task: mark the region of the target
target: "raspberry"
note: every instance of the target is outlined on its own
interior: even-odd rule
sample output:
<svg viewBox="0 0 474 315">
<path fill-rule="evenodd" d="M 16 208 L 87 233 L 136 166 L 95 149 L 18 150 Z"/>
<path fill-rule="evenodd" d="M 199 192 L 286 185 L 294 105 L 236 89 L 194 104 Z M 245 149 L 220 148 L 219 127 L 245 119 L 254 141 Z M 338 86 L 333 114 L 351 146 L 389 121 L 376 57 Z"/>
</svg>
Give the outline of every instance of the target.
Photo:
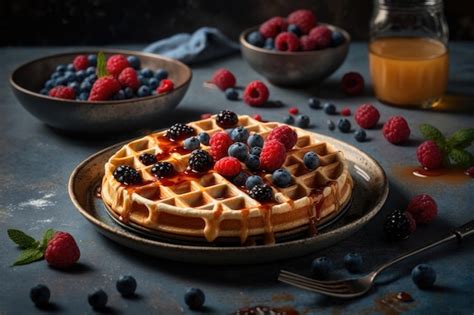
<svg viewBox="0 0 474 315">
<path fill-rule="evenodd" d="M 435 142 L 429 140 L 424 142 L 418 147 L 416 152 L 417 158 L 419 162 L 424 168 L 429 169 L 437 169 L 442 167 L 443 163 L 443 153 L 439 147 L 437 146 Z"/>
<path fill-rule="evenodd" d="M 199 149 L 192 151 L 189 158 L 188 165 L 191 170 L 195 172 L 200 173 L 206 172 L 213 167 L 213 159 L 210 154 L 206 151 Z"/>
<path fill-rule="evenodd" d="M 158 94 L 162 94 L 167 93 L 173 90 L 174 88 L 174 82 L 169 79 L 164 79 L 160 81 L 160 85 L 158 86 L 156 90 Z"/>
<path fill-rule="evenodd" d="M 272 130 L 268 136 L 266 140 L 268 141 L 271 140 L 276 140 L 283 144 L 285 147 L 286 151 L 290 151 L 296 143 L 297 141 L 297 135 L 295 131 L 293 129 L 286 125 L 282 125 Z"/>
<path fill-rule="evenodd" d="M 354 118 L 358 125 L 362 128 L 367 129 L 371 128 L 375 126 L 379 120 L 380 116 L 380 114 L 376 107 L 375 107 L 371 104 L 363 104 L 357 108 Z"/>
<path fill-rule="evenodd" d="M 310 37 L 315 41 L 316 49 L 322 49 L 326 48 L 330 46 L 332 37 L 332 33 L 330 29 L 329 29 L 325 26 L 317 26 L 312 29 L 309 33 L 309 37 Z"/>
<path fill-rule="evenodd" d="M 465 172 L 466 175 L 474 178 L 474 165 L 473 167 L 469 167 Z"/>
<path fill-rule="evenodd" d="M 83 55 L 79 55 L 74 58 L 73 63 L 74 67 L 76 71 L 82 70 L 86 70 L 87 69 L 89 64 L 87 56 Z"/>
<path fill-rule="evenodd" d="M 67 268 L 74 264 L 78 260 L 80 256 L 80 251 L 72 235 L 66 232 L 56 232 L 53 237 L 49 242 L 46 249 L 45 254 L 45 258 L 49 265 L 59 268 Z"/>
<path fill-rule="evenodd" d="M 298 108 L 294 107 L 290 107 L 292 108 L 289 108 L 288 113 L 294 115 L 298 114 L 299 111 Z"/>
<path fill-rule="evenodd" d="M 110 99 L 114 94 L 120 90 L 121 86 L 118 80 L 111 76 L 106 76 L 98 79 L 94 83 L 91 90 L 88 101 L 104 101 Z"/>
<path fill-rule="evenodd" d="M 264 104 L 265 104 L 269 97 L 269 91 L 267 87 L 263 82 L 257 80 L 249 83 L 245 88 L 243 98 L 245 103 L 252 106 L 260 106 Z"/>
<path fill-rule="evenodd" d="M 297 10 L 293 12 L 287 17 L 288 23 L 297 25 L 303 34 L 307 34 L 316 24 L 316 18 L 312 11 L 303 9 L 301 10 Z"/>
<path fill-rule="evenodd" d="M 410 129 L 406 121 L 403 117 L 399 116 L 393 116 L 387 120 L 383 127 L 383 135 L 389 142 L 393 144 L 397 144 L 401 143 L 405 141 L 409 138 L 410 133 Z"/>
<path fill-rule="evenodd" d="M 115 77 L 116 77 L 121 73 L 123 69 L 124 69 L 130 66 L 126 57 L 122 55 L 113 55 L 107 60 L 106 69 L 109 74 Z"/>
<path fill-rule="evenodd" d="M 253 119 L 254 119 L 261 122 L 263 121 L 262 116 L 258 114 L 254 114 L 256 115 L 253 115 Z"/>
<path fill-rule="evenodd" d="M 49 96 L 57 98 L 66 99 L 74 99 L 75 97 L 75 92 L 73 88 L 60 85 L 51 89 L 48 93 Z"/>
<path fill-rule="evenodd" d="M 223 110 L 218 113 L 216 117 L 216 124 L 222 128 L 231 128 L 237 125 L 238 121 L 238 116 L 234 112 L 227 110 Z"/>
<path fill-rule="evenodd" d="M 123 69 L 118 78 L 119 81 L 123 88 L 124 87 L 129 87 L 133 89 L 133 90 L 137 90 L 140 85 L 136 71 L 132 67 L 128 67 L 124 69 Z"/>
<path fill-rule="evenodd" d="M 209 141 L 210 147 L 209 152 L 216 162 L 217 161 L 226 156 L 227 156 L 229 147 L 233 142 L 230 137 L 226 132 L 220 132 L 213 134 Z"/>
<path fill-rule="evenodd" d="M 236 84 L 236 79 L 233 73 L 226 69 L 222 68 L 220 69 L 219 69 L 213 74 L 212 81 L 220 90 L 224 91 L 228 88 L 234 87 Z"/>
<path fill-rule="evenodd" d="M 410 201 L 406 211 L 410 213 L 418 225 L 419 224 L 426 224 L 432 221 L 436 217 L 438 210 L 437 204 L 434 199 L 430 196 L 426 194 L 420 194 L 422 195 L 417 195 L 413 197 Z"/>
<path fill-rule="evenodd" d="M 346 107 L 345 107 L 341 110 L 340 114 L 343 116 L 349 116 L 351 115 L 351 111 L 350 108 Z"/>
<path fill-rule="evenodd" d="M 200 118 L 203 119 L 207 119 L 211 117 L 213 115 L 210 113 L 204 113 L 200 115 Z"/>
<path fill-rule="evenodd" d="M 386 237 L 390 240 L 402 240 L 407 238 L 416 228 L 416 223 L 410 213 L 406 212 L 403 212 L 399 210 L 395 210 L 387 216 L 385 221 L 383 225 L 383 229 Z"/>
<path fill-rule="evenodd" d="M 286 150 L 285 145 L 277 140 L 267 140 L 265 142 L 260 155 L 260 167 L 264 170 L 272 172 L 282 166 L 286 158 Z"/>
<path fill-rule="evenodd" d="M 264 38 L 274 38 L 280 33 L 287 30 L 288 25 L 287 20 L 281 17 L 273 17 L 265 22 L 260 26 L 259 31 Z"/>
<path fill-rule="evenodd" d="M 361 94 L 364 89 L 364 80 L 362 76 L 358 73 L 356 72 L 347 72 L 343 77 L 341 81 L 341 87 L 345 94 L 349 95 L 350 96 L 356 96 Z"/>
<path fill-rule="evenodd" d="M 214 167 L 217 172 L 223 176 L 228 177 L 233 177 L 239 174 L 242 168 L 240 163 L 239 160 L 233 157 L 225 157 L 223 158 L 222 158 L 216 162 Z"/>
<path fill-rule="evenodd" d="M 284 32 L 279 34 L 278 34 L 275 40 L 275 46 L 278 51 L 297 51 L 299 48 L 299 40 L 297 36 L 293 33 L 289 32 Z"/>
<path fill-rule="evenodd" d="M 195 129 L 192 127 L 184 124 L 178 123 L 176 123 L 170 127 L 165 133 L 165 137 L 173 141 L 177 140 L 181 140 L 186 138 L 195 134 Z"/>
<path fill-rule="evenodd" d="M 302 51 L 311 51 L 316 49 L 317 47 L 317 41 L 313 38 L 307 35 L 305 35 L 300 37 L 300 47 Z"/>
</svg>

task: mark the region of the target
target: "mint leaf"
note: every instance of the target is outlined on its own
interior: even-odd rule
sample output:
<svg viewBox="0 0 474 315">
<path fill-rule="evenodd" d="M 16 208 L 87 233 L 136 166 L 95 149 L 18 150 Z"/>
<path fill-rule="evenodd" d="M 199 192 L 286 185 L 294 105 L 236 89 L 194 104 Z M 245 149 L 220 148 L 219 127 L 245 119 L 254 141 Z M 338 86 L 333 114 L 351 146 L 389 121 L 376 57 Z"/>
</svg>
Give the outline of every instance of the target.
<svg viewBox="0 0 474 315">
<path fill-rule="evenodd" d="M 104 53 L 103 52 L 99 52 L 97 56 L 97 68 L 96 73 L 98 78 L 103 77 L 108 75 L 108 73 L 106 67 L 106 57 Z"/>
<path fill-rule="evenodd" d="M 445 150 L 446 142 L 446 140 L 444 136 L 441 132 L 440 130 L 433 126 L 428 124 L 420 124 L 419 129 L 423 137 L 427 140 L 431 140 L 435 142 L 442 150 Z"/>
<path fill-rule="evenodd" d="M 43 238 L 40 247 L 41 250 L 45 250 L 49 242 L 52 238 L 55 232 L 53 229 L 49 229 L 47 230 L 46 230 L 43 236 Z"/>
<path fill-rule="evenodd" d="M 473 158 L 472 154 L 469 152 L 465 150 L 454 148 L 450 150 L 449 155 L 450 160 L 456 165 L 458 166 L 465 167 L 469 167 Z"/>
<path fill-rule="evenodd" d="M 9 238 L 23 249 L 28 248 L 36 247 L 37 243 L 34 238 L 19 230 L 15 229 L 8 229 L 7 231 Z"/>
<path fill-rule="evenodd" d="M 43 253 L 44 252 L 39 249 L 35 248 L 29 248 L 22 251 L 13 264 L 13 266 L 28 264 L 41 259 L 43 258 Z"/>
<path fill-rule="evenodd" d="M 464 149 L 465 148 L 469 147 L 474 140 L 474 128 L 464 128 L 457 131 L 448 138 L 447 143 L 450 148 Z"/>
</svg>

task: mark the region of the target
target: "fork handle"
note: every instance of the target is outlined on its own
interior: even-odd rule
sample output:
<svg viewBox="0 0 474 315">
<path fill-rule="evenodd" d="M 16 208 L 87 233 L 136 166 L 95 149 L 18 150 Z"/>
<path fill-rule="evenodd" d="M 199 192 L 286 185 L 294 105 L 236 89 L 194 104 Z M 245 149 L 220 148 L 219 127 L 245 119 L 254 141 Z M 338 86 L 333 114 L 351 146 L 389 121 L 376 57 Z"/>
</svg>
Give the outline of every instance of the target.
<svg viewBox="0 0 474 315">
<path fill-rule="evenodd" d="M 419 248 L 415 249 L 392 260 L 378 267 L 373 273 L 372 279 L 376 277 L 379 273 L 394 264 L 407 258 L 418 254 L 427 250 L 448 242 L 452 240 L 457 240 L 459 244 L 464 238 L 474 235 L 474 220 L 472 220 L 467 223 L 457 228 L 451 232 L 448 236 Z"/>
</svg>

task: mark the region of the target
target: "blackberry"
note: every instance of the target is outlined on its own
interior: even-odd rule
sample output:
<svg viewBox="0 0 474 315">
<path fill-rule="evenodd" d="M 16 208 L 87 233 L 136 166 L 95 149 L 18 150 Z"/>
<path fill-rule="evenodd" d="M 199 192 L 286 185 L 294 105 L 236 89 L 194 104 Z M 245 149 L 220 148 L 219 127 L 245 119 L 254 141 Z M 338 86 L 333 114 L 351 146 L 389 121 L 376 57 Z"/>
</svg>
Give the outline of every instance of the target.
<svg viewBox="0 0 474 315">
<path fill-rule="evenodd" d="M 268 185 L 264 184 L 258 184 L 254 186 L 253 186 L 249 193 L 250 197 L 251 197 L 256 200 L 261 202 L 270 201 L 273 199 L 273 194 L 272 190 Z"/>
<path fill-rule="evenodd" d="M 179 123 L 176 123 L 168 129 L 165 135 L 168 139 L 173 140 L 181 140 L 190 136 L 194 135 L 195 131 L 194 128 L 191 127 L 187 125 Z"/>
<path fill-rule="evenodd" d="M 407 217 L 405 213 L 399 210 L 395 210 L 387 216 L 383 226 L 383 229 L 386 237 L 390 240 L 399 240 L 406 239 L 411 233 L 411 227 L 409 218 Z"/>
<path fill-rule="evenodd" d="M 168 162 L 159 162 L 155 164 L 152 166 L 151 171 L 155 177 L 162 178 L 170 176 L 174 172 L 174 168 L 172 164 Z"/>
<path fill-rule="evenodd" d="M 132 167 L 125 165 L 120 165 L 114 170 L 113 175 L 116 180 L 121 183 L 125 185 L 137 184 L 137 183 L 141 182 L 141 176 L 139 172 Z"/>
<path fill-rule="evenodd" d="M 190 288 L 186 293 L 184 297 L 184 300 L 187 306 L 192 310 L 196 310 L 200 309 L 204 305 L 205 299 L 205 295 L 202 290 L 201 290 L 197 288 Z"/>
<path fill-rule="evenodd" d="M 227 110 L 223 110 L 218 113 L 216 117 L 216 121 L 217 125 L 224 129 L 229 128 L 231 128 L 237 125 L 238 121 L 238 116 L 234 112 Z"/>
<path fill-rule="evenodd" d="M 153 164 L 157 162 L 156 156 L 152 154 L 148 153 L 144 153 L 139 156 L 139 158 L 140 162 L 147 166 Z"/>
<path fill-rule="evenodd" d="M 205 172 L 212 168 L 213 166 L 213 160 L 210 154 L 206 151 L 200 149 L 192 151 L 188 163 L 189 167 L 192 171 L 200 173 Z"/>
</svg>

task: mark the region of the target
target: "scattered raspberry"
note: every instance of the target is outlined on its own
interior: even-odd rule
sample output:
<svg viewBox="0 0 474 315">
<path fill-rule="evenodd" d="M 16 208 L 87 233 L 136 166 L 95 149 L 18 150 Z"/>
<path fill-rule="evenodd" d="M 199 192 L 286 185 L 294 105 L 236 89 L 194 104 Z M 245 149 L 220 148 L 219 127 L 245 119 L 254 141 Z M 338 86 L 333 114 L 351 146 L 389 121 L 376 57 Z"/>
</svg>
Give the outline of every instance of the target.
<svg viewBox="0 0 474 315">
<path fill-rule="evenodd" d="M 253 115 L 253 119 L 254 119 L 261 122 L 263 121 L 262 116 L 258 114 L 254 114 L 256 115 Z"/>
<path fill-rule="evenodd" d="M 341 110 L 340 114 L 343 116 L 349 116 L 351 115 L 351 111 L 350 108 L 346 107 L 345 107 Z"/>
<path fill-rule="evenodd" d="M 287 19 L 289 24 L 293 24 L 297 25 L 303 34 L 308 34 L 312 28 L 316 25 L 316 16 L 314 15 L 312 11 L 303 9 L 301 10 L 297 10 L 293 12 L 289 15 Z"/>
<path fill-rule="evenodd" d="M 399 116 L 393 116 L 387 120 L 383 127 L 383 135 L 389 142 L 393 144 L 397 144 L 401 143 L 405 141 L 409 138 L 410 133 L 410 129 L 406 121 L 403 117 Z"/>
<path fill-rule="evenodd" d="M 330 29 L 329 29 L 325 26 L 321 25 L 321 26 L 314 27 L 309 33 L 309 37 L 311 37 L 316 43 L 316 49 L 322 49 L 326 48 L 330 46 L 332 37 L 332 33 Z"/>
<path fill-rule="evenodd" d="M 341 81 L 341 87 L 345 94 L 349 95 L 350 96 L 356 96 L 361 94 L 364 89 L 364 80 L 362 76 L 358 73 L 356 72 L 347 72 L 343 77 Z"/>
<path fill-rule="evenodd" d="M 362 104 L 362 105 L 358 107 L 355 113 L 355 117 L 354 117 L 358 125 L 362 128 L 367 129 L 371 128 L 375 126 L 379 120 L 380 116 L 380 114 L 376 107 L 375 107 L 371 104 Z"/>
<path fill-rule="evenodd" d="M 119 81 L 123 88 L 124 87 L 129 87 L 133 89 L 134 90 L 138 89 L 140 83 L 138 79 L 136 71 L 131 67 L 126 67 L 128 68 L 123 69 L 118 78 Z"/>
<path fill-rule="evenodd" d="M 474 178 L 474 165 L 473 167 L 469 167 L 465 172 L 466 175 Z"/>
<path fill-rule="evenodd" d="M 416 152 L 417 158 L 419 162 L 424 168 L 429 169 L 437 169 L 442 167 L 443 163 L 443 153 L 439 147 L 438 147 L 434 141 L 429 140 L 424 142 L 418 147 Z"/>
<path fill-rule="evenodd" d="M 209 142 L 210 146 L 209 152 L 215 161 L 217 161 L 226 156 L 227 156 L 229 147 L 233 142 L 230 137 L 226 132 L 220 132 L 216 133 L 211 137 Z"/>
<path fill-rule="evenodd" d="M 430 196 L 426 194 L 420 194 L 422 195 L 417 195 L 413 197 L 410 201 L 406 211 L 412 215 L 417 224 L 426 224 L 432 221 L 436 217 L 438 210 L 437 204 L 434 199 Z"/>
<path fill-rule="evenodd" d="M 164 79 L 160 81 L 160 85 L 158 86 L 156 90 L 158 94 L 162 94 L 170 92 L 174 89 L 174 82 L 169 79 Z"/>
<path fill-rule="evenodd" d="M 219 69 L 213 74 L 212 81 L 219 89 L 223 91 L 227 89 L 227 88 L 234 87 L 236 84 L 236 79 L 233 73 L 226 69 L 222 68 L 220 69 Z"/>
<path fill-rule="evenodd" d="M 200 115 L 201 120 L 202 119 L 206 119 L 211 118 L 212 114 L 210 113 L 204 113 Z"/>
<path fill-rule="evenodd" d="M 130 66 L 126 57 L 122 55 L 112 55 L 107 61 L 106 67 L 108 74 L 109 74 L 116 77 L 121 73 L 123 69 L 124 69 Z"/>
<path fill-rule="evenodd" d="M 286 20 L 284 18 L 280 17 L 273 17 L 265 22 L 260 26 L 259 31 L 264 38 L 274 38 L 280 33 L 287 30 L 288 24 Z"/>
<path fill-rule="evenodd" d="M 48 92 L 48 94 L 49 96 L 62 99 L 75 99 L 75 92 L 73 88 L 64 86 L 57 86 L 53 88 Z"/>
<path fill-rule="evenodd" d="M 79 55 L 74 58 L 73 63 L 74 67 L 76 71 L 83 70 L 87 69 L 89 63 L 88 60 L 87 56 L 83 55 Z"/>
<path fill-rule="evenodd" d="M 246 87 L 244 91 L 243 99 L 246 104 L 253 106 L 260 106 L 264 104 L 268 99 L 269 95 L 269 91 L 267 87 L 263 82 L 257 80 L 249 83 Z"/>
<path fill-rule="evenodd" d="M 49 242 L 46 249 L 45 254 L 45 258 L 49 265 L 59 268 L 67 268 L 74 264 L 78 260 L 80 256 L 80 251 L 73 237 L 69 233 L 63 232 L 56 232 L 53 237 Z"/>
<path fill-rule="evenodd" d="M 272 172 L 282 166 L 286 158 L 286 151 L 285 146 L 280 142 L 276 140 L 267 140 L 265 142 L 260 155 L 260 167 L 264 170 Z"/>
<path fill-rule="evenodd" d="M 228 177 L 233 177 L 239 174 L 242 168 L 240 163 L 238 159 L 234 157 L 224 157 L 222 158 L 216 162 L 214 167 L 217 172 L 223 176 Z"/>
<path fill-rule="evenodd" d="M 286 125 L 282 125 L 272 130 L 268 136 L 266 140 L 268 141 L 271 140 L 276 140 L 283 144 L 285 147 L 286 151 L 290 151 L 296 143 L 297 141 L 297 135 L 295 131 L 293 129 Z"/>
<path fill-rule="evenodd" d="M 299 111 L 298 108 L 294 107 L 290 107 L 292 108 L 289 108 L 288 113 L 294 115 L 298 114 Z"/>
<path fill-rule="evenodd" d="M 120 90 L 121 86 L 118 80 L 111 76 L 106 76 L 98 79 L 94 83 L 91 90 L 88 101 L 104 101 L 110 99 L 116 92 Z"/>
<path fill-rule="evenodd" d="M 275 46 L 277 50 L 282 51 L 297 51 L 299 48 L 299 40 L 297 36 L 294 33 L 290 32 L 283 32 L 279 34 L 278 34 L 275 40 Z"/>
<path fill-rule="evenodd" d="M 309 51 L 316 50 L 317 46 L 317 41 L 313 38 L 307 35 L 304 35 L 300 37 L 300 47 L 302 51 Z"/>
</svg>

